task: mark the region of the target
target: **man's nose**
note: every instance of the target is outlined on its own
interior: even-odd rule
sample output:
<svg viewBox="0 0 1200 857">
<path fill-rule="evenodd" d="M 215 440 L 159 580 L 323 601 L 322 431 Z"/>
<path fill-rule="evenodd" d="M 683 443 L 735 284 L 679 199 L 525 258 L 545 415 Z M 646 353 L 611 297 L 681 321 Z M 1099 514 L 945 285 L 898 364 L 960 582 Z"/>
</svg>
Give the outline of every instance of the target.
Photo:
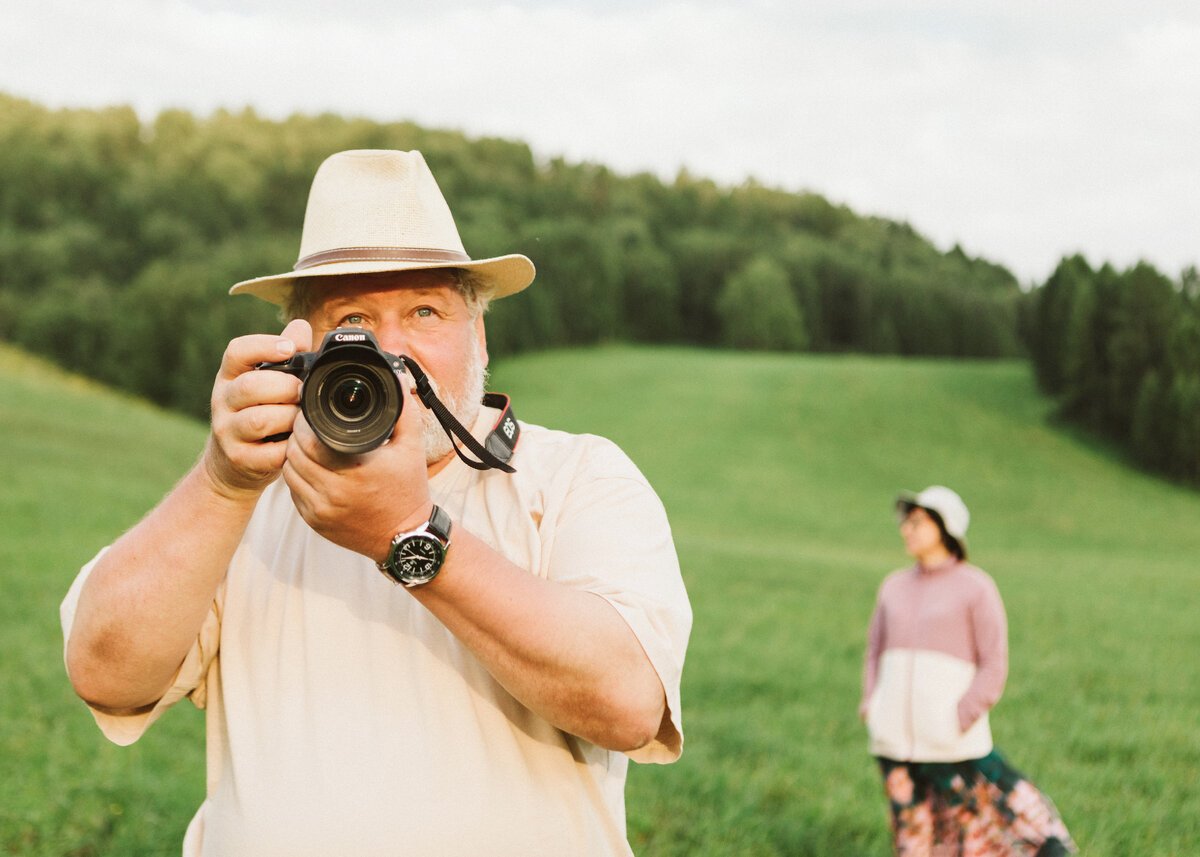
<svg viewBox="0 0 1200 857">
<path fill-rule="evenodd" d="M 376 339 L 383 350 L 393 354 L 400 355 L 407 354 L 409 349 L 409 341 L 402 324 L 397 321 L 385 321 L 377 326 L 374 331 Z"/>
</svg>

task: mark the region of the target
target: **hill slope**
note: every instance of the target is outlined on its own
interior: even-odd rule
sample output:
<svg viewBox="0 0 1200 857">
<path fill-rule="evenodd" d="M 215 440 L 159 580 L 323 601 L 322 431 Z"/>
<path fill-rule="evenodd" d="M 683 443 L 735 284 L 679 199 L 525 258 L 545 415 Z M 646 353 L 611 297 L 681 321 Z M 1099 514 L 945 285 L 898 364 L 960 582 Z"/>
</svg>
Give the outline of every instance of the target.
<svg viewBox="0 0 1200 857">
<path fill-rule="evenodd" d="M 1200 690 L 1196 663 L 1200 495 L 1134 473 L 1106 454 L 1050 427 L 1024 365 L 758 355 L 618 347 L 530 355 L 494 366 L 492 388 L 512 394 L 519 418 L 552 426 L 607 435 L 620 443 L 657 486 L 671 517 L 697 620 L 685 672 L 686 753 L 673 767 L 633 767 L 629 787 L 629 828 L 636 852 L 649 855 L 888 854 L 883 801 L 855 714 L 862 641 L 875 589 L 883 574 L 904 562 L 889 509 L 895 491 L 940 482 L 957 487 L 972 509 L 971 558 L 995 575 L 1010 611 L 1012 666 L 1008 689 L 993 718 L 998 743 L 1052 795 L 1089 855 L 1192 855 L 1200 845 L 1192 799 L 1200 757 L 1193 726 Z M 79 565 L 141 515 L 192 463 L 204 442 L 204 426 L 91 386 L 9 350 L 0 350 L 0 521 L 0 581 L 4 588 L 0 758 L 24 775 L 0 786 L 0 849 L 35 855 L 72 853 L 175 854 L 187 820 L 203 796 L 202 721 L 188 705 L 164 720 L 134 749 L 104 745 L 63 677 L 56 607 Z"/>
</svg>

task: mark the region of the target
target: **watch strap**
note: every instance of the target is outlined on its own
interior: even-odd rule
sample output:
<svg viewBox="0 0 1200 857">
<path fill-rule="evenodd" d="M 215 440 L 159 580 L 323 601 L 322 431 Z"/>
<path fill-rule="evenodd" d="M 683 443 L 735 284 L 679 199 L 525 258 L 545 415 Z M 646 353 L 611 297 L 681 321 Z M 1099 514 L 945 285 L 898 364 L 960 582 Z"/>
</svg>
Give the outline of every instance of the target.
<svg viewBox="0 0 1200 857">
<path fill-rule="evenodd" d="M 435 504 L 432 508 L 430 518 L 426 525 L 427 530 L 441 541 L 444 547 L 448 547 L 451 524 L 450 518 L 447 512 L 439 506 Z"/>
</svg>

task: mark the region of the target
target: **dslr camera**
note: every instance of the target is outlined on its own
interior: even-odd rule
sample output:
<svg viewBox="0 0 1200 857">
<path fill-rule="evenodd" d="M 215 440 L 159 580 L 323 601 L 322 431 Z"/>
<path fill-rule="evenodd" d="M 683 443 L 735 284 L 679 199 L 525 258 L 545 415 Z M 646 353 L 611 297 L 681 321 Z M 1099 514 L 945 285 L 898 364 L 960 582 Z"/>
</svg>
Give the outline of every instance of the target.
<svg viewBox="0 0 1200 857">
<path fill-rule="evenodd" d="M 284 372 L 302 379 L 301 408 L 306 419 L 320 440 L 335 451 L 356 454 L 373 450 L 390 438 L 403 406 L 403 395 L 400 377 L 406 371 L 403 359 L 382 350 L 372 333 L 362 328 L 346 327 L 327 332 L 318 351 L 298 352 L 286 361 L 261 363 L 257 368 Z M 285 438 L 287 433 L 266 438 L 270 441 Z"/>
</svg>

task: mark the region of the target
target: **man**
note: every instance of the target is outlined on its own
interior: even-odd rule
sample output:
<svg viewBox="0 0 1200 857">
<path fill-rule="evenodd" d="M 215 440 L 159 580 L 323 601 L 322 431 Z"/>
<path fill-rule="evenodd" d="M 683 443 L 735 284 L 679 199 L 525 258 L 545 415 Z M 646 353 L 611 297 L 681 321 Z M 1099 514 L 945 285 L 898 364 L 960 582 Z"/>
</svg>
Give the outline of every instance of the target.
<svg viewBox="0 0 1200 857">
<path fill-rule="evenodd" d="M 62 605 L 66 660 L 71 682 L 111 741 L 131 744 L 166 709 L 185 696 L 207 710 L 208 795 L 189 827 L 183 853 L 190 855 L 627 855 L 623 790 L 628 761 L 671 762 L 682 750 L 678 687 L 691 616 L 662 504 L 633 464 L 608 441 L 521 424 L 511 472 L 468 468 L 405 380 L 400 414 L 390 441 L 363 455 L 338 453 L 321 441 L 299 408 L 301 380 L 256 366 L 315 349 L 328 331 L 350 326 L 372 332 L 382 350 L 415 359 L 452 413 L 480 440 L 513 424 L 480 403 L 487 360 L 483 311 L 488 301 L 517 292 L 533 281 L 533 264 L 521 255 L 474 261 L 466 254 L 440 190 L 418 152 L 354 151 L 329 157 L 313 180 L 296 271 L 240 283 L 233 288 L 287 306 L 294 317 L 279 336 L 247 335 L 229 343 L 213 388 L 211 434 L 199 463 L 149 515 L 85 567 Z M 404 559 L 413 544 L 428 552 L 418 572 Z"/>
</svg>

